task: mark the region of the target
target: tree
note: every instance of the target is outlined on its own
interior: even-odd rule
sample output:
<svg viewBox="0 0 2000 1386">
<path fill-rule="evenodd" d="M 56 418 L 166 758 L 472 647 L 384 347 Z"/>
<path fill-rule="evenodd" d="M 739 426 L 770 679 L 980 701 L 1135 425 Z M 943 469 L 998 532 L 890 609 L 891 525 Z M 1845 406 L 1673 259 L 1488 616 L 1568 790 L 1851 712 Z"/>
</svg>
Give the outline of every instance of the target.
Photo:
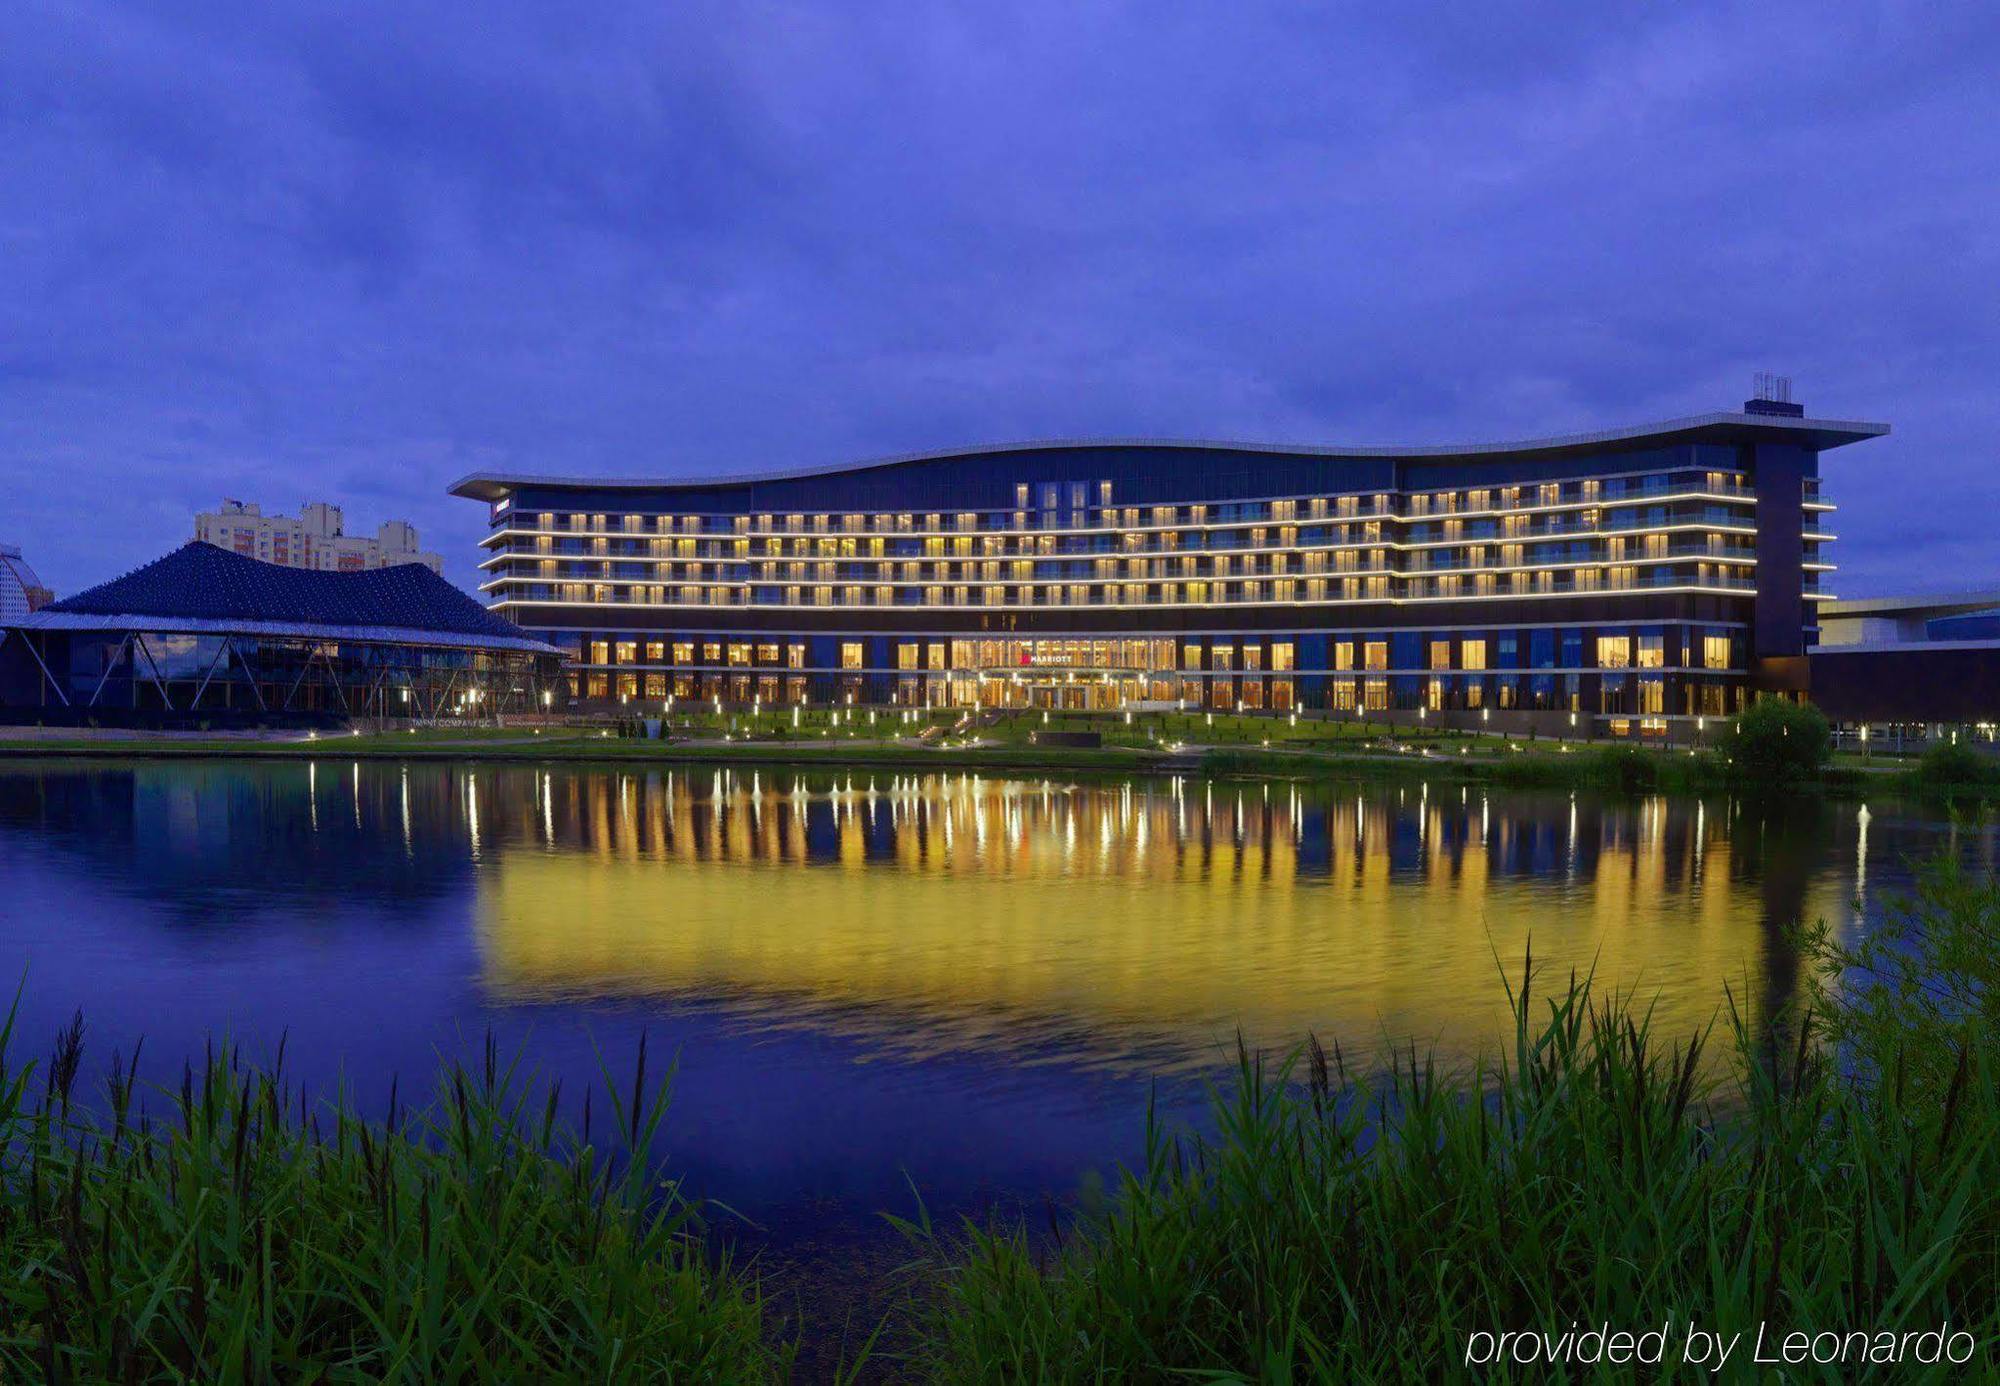
<svg viewBox="0 0 2000 1386">
<path fill-rule="evenodd" d="M 1735 719 L 1726 748 L 1732 771 L 1739 777 L 1763 783 L 1794 784 L 1814 778 L 1827 761 L 1831 742 L 1829 725 L 1824 715 L 1814 706 L 1773 697 L 1761 698 Z"/>
</svg>

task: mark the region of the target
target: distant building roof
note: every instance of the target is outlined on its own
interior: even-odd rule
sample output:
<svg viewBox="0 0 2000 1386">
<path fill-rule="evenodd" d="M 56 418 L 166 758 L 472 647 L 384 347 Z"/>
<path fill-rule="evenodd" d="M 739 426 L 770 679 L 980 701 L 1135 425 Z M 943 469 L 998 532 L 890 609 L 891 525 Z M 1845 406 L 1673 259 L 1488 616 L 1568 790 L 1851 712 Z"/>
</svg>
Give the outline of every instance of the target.
<svg viewBox="0 0 2000 1386">
<path fill-rule="evenodd" d="M 196 540 L 125 575 L 52 603 L 16 624 L 25 629 L 114 630 L 259 635 L 316 636 L 397 643 L 469 646 L 555 653 L 559 651 L 487 609 L 423 565 L 414 563 L 374 570 L 335 572 L 283 567 L 239 555 Z"/>
</svg>

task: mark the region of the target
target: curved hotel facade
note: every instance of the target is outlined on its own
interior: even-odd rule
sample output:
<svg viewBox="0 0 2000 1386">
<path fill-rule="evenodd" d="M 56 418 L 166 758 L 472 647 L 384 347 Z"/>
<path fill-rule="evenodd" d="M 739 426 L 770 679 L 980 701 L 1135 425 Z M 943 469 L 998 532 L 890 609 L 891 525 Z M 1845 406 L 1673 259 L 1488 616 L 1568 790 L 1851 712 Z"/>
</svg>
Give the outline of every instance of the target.
<svg viewBox="0 0 2000 1386">
<path fill-rule="evenodd" d="M 489 505 L 482 588 L 499 613 L 569 652 L 579 701 L 634 704 L 675 697 L 774 706 L 798 701 L 1097 709 L 1165 702 L 1229 709 L 1591 714 L 1626 730 L 1665 731 L 1666 719 L 1732 713 L 1755 690 L 1800 688 L 1833 536 L 1819 478 L 1821 452 L 1885 433 L 1885 424 L 1815 420 L 1784 399 L 1757 399 L 1734 411 L 1585 435 L 1451 448 L 1328 448 L 1161 441 L 1048 442 L 952 451 L 797 472 L 665 481 L 475 473 L 450 489 Z"/>
</svg>

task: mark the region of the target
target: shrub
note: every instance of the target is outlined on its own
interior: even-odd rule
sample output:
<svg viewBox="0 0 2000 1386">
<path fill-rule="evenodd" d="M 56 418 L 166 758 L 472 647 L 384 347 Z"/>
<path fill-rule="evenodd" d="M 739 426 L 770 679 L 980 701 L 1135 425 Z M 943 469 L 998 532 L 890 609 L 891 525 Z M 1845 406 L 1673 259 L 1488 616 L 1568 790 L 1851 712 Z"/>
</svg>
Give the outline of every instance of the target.
<svg viewBox="0 0 2000 1386">
<path fill-rule="evenodd" d="M 1916 774 L 1925 785 L 1950 788 L 1980 786 L 2000 781 L 2000 766 L 1968 745 L 1948 740 L 1933 742 L 1922 755 Z"/>
<path fill-rule="evenodd" d="M 1607 746 L 1591 753 L 1590 777 L 1597 783 L 1623 793 L 1642 793 L 1654 790 L 1658 786 L 1659 776 L 1657 757 L 1639 748 L 1631 746 Z"/>
<path fill-rule="evenodd" d="M 1765 784 L 1795 784 L 1815 778 L 1828 759 L 1831 741 L 1830 728 L 1824 715 L 1814 706 L 1768 696 L 1760 699 L 1733 721 L 1726 743 L 1726 753 L 1732 769 L 1739 778 Z"/>
</svg>

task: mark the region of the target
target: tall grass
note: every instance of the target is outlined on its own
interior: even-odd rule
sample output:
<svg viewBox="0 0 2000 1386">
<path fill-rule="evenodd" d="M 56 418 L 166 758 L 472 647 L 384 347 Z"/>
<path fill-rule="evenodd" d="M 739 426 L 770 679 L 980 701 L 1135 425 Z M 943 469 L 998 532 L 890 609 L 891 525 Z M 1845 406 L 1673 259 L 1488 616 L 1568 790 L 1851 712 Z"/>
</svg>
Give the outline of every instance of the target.
<svg viewBox="0 0 2000 1386">
<path fill-rule="evenodd" d="M 726 1260 L 711 1261 L 697 1237 L 691 1204 L 625 1152 L 647 1150 L 667 1108 L 667 1081 L 646 1079 L 643 1043 L 629 1090 L 606 1079 L 594 1145 L 590 1116 L 574 1131 L 558 1117 L 559 1087 L 541 1088 L 487 1045 L 482 1066 L 447 1065 L 427 1103 L 370 1124 L 343 1097 L 316 1109 L 286 1081 L 282 1046 L 272 1068 L 253 1070 L 230 1048 L 183 1072 L 177 1093 L 149 1095 L 115 1056 L 103 1100 L 80 1090 L 82 1022 L 62 1034 L 47 1065 L 6 1068 L 11 1014 L 0 1040 L 0 1377 L 60 1381 L 549 1381 L 758 1380 L 783 1373 L 787 1357 L 764 1342 L 758 1293 Z"/>
<path fill-rule="evenodd" d="M 1127 1172 L 1106 1208 L 1071 1231 L 905 1225 L 924 1253 L 936 1297 L 922 1313 L 912 1369 L 934 1380 L 1063 1382 L 1180 1379 L 1428 1380 L 1456 1373 L 1474 1331 L 1622 1328 L 1787 1329 L 1930 1330 L 1947 1320 L 1989 1346 L 2000 1329 L 2000 1070 L 1988 1045 L 1959 1044 L 1941 1089 L 1860 1082 L 1831 1057 L 1818 1021 L 1806 1015 L 1784 1048 L 1755 1046 L 1732 1004 L 1711 1031 L 1669 1039 L 1626 997 L 1601 997 L 1587 976 L 1539 999 L 1526 966 L 1511 996 L 1516 1030 L 1505 1053 L 1456 1082 L 1410 1051 L 1379 1077 L 1362 1079 L 1312 1044 L 1276 1062 L 1243 1052 L 1234 1081 L 1213 1093 L 1213 1135 L 1175 1139 L 1150 1121 L 1144 1162 Z M 1705 1080 L 1702 1056 L 1718 1028 L 1733 1050 L 1725 1077 Z"/>
<path fill-rule="evenodd" d="M 901 1225 L 920 1251 L 896 1344 L 906 1378 L 931 1381 L 1426 1380 L 1458 1374 L 1473 1333 L 1599 1327 L 1723 1333 L 1965 1331 L 1991 1376 L 2000 1305 L 2000 890 L 1939 865 L 1878 937 L 1846 950 L 1817 932 L 1803 1012 L 1753 1038 L 1732 1000 L 1697 1034 L 1659 1034 L 1648 1009 L 1574 974 L 1544 995 L 1530 957 L 1505 985 L 1514 1020 L 1507 1045 L 1466 1072 L 1446 1072 L 1410 1048 L 1364 1073 L 1311 1042 L 1277 1059 L 1239 1049 L 1234 1079 L 1215 1086 L 1207 1135 L 1173 1135 L 1149 1115 L 1144 1156 L 1104 1201 L 1071 1224 L 935 1227 L 923 1213 Z M 83 1089 L 81 1022 L 61 1034 L 47 1062 L 11 1067 L 12 1015 L 0 1030 L 0 1378 L 84 1381 L 758 1381 L 788 1377 L 793 1361 L 746 1270 L 703 1239 L 693 1205 L 644 1159 L 664 1121 L 670 1085 L 639 1061 L 628 1084 L 605 1075 L 570 1126 L 559 1094 L 487 1047 L 479 1065 L 447 1064 L 422 1106 L 365 1122 L 344 1095 L 315 1107 L 275 1064 L 258 1070 L 225 1048 L 162 1093 L 116 1055 L 102 1095 Z"/>
</svg>

